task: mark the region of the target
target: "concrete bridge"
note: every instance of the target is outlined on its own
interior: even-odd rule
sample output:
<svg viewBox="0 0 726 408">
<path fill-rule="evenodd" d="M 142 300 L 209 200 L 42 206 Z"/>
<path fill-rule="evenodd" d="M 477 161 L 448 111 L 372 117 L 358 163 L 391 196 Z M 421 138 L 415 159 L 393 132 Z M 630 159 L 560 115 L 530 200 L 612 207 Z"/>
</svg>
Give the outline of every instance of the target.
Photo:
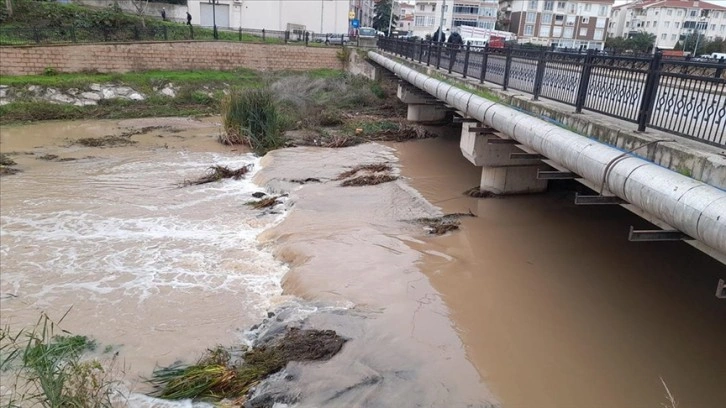
<svg viewBox="0 0 726 408">
<path fill-rule="evenodd" d="M 553 107 L 531 102 L 531 96 L 514 95 L 502 103 L 485 98 L 497 88 L 483 87 L 456 74 L 448 74 L 412 61 L 406 61 L 381 51 L 370 51 L 367 58 L 399 78 L 398 98 L 408 105 L 408 120 L 425 123 L 444 120 L 452 110 L 457 121 L 462 123 L 460 145 L 462 153 L 472 164 L 482 168 L 480 186 L 481 192 L 501 195 L 543 192 L 549 179 L 574 179 L 593 190 L 594 194 L 576 195 L 575 203 L 582 205 L 620 205 L 656 225 L 661 229 L 628 231 L 630 241 L 683 240 L 726 265 L 726 154 L 722 148 L 695 143 L 687 139 L 654 131 L 647 134 L 624 131 L 616 125 L 617 119 L 578 116 L 574 119 L 585 124 L 586 132 L 577 132 L 571 127 L 553 123 L 552 112 L 544 114 Z M 717 285 L 716 296 L 726 298 L 726 283 L 720 280 Z"/>
</svg>

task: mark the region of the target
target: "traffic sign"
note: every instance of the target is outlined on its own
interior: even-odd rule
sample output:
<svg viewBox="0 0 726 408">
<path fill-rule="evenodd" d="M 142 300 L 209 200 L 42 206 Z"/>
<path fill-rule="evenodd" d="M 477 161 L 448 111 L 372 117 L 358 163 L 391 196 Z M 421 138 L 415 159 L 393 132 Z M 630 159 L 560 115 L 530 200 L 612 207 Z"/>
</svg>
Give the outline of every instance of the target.
<svg viewBox="0 0 726 408">
<path fill-rule="evenodd" d="M 357 19 L 353 19 L 351 22 L 351 26 L 354 28 L 359 28 L 360 24 L 360 21 Z"/>
<path fill-rule="evenodd" d="M 355 19 L 356 14 L 355 11 L 350 11 L 349 14 L 349 19 L 351 20 Z"/>
</svg>

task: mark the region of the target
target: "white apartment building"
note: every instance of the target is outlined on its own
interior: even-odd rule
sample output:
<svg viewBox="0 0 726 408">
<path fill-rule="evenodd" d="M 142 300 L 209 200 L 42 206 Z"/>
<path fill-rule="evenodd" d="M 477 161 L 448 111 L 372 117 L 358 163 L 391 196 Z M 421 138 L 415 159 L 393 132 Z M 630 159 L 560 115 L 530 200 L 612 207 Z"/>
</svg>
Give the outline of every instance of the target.
<svg viewBox="0 0 726 408">
<path fill-rule="evenodd" d="M 350 15 L 359 11 L 362 16 L 364 8 L 357 9 L 353 7 L 353 3 L 357 4 L 372 3 L 372 0 L 296 0 L 292 1 L 282 0 L 217 0 L 216 4 L 212 4 L 211 0 L 188 0 L 188 8 L 191 15 L 193 24 L 211 27 L 216 19 L 216 25 L 221 28 L 242 28 L 276 30 L 282 31 L 289 30 L 301 30 L 319 33 L 350 33 Z"/>
<path fill-rule="evenodd" d="M 496 24 L 498 8 L 498 0 L 416 0 L 414 12 L 414 21 L 413 34 L 422 37 L 428 34 L 432 34 L 438 29 L 439 25 L 443 25 L 444 29 L 451 31 L 452 27 L 465 26 L 470 26 L 489 29 L 494 29 Z M 442 7 L 444 12 L 443 22 L 441 16 Z"/>
<path fill-rule="evenodd" d="M 520 0 L 511 0 L 511 14 L 510 31 L 516 34 L 520 43 L 530 43 L 561 48 L 594 49 L 602 50 L 604 46 L 609 19 L 614 0 L 572 0 L 562 1 Z"/>
<path fill-rule="evenodd" d="M 650 33 L 656 36 L 655 47 L 662 49 L 673 49 L 680 39 L 692 35 L 699 35 L 708 40 L 713 40 L 717 38 L 726 38 L 726 7 L 713 4 L 704 1 L 686 0 L 642 0 L 624 4 L 613 8 L 612 18 L 608 28 L 608 37 L 625 37 L 640 32 Z"/>
</svg>

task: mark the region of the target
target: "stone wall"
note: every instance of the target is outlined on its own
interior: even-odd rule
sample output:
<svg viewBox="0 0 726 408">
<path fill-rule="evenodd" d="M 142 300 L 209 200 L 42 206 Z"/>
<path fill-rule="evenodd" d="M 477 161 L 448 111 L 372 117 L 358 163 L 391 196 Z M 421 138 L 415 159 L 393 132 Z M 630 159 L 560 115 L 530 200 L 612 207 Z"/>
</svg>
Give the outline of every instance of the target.
<svg viewBox="0 0 726 408">
<path fill-rule="evenodd" d="M 307 70 L 324 68 L 342 69 L 343 65 L 336 55 L 338 48 L 308 47 L 297 45 L 278 45 L 215 41 L 182 41 L 170 42 L 53 45 L 43 46 L 0 46 L 0 75 L 17 75 L 40 74 L 47 68 L 52 68 L 58 72 L 71 72 L 92 71 L 105 73 L 110 72 L 124 72 L 150 70 L 179 70 L 202 69 L 230 70 L 238 68 L 246 68 L 265 71 L 270 70 Z"/>
</svg>

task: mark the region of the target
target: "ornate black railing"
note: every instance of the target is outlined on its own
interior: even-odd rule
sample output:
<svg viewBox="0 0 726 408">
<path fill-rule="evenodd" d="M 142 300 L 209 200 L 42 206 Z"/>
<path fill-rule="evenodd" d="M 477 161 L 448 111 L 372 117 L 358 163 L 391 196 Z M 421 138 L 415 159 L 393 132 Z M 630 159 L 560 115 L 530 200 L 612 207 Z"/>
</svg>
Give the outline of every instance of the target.
<svg viewBox="0 0 726 408">
<path fill-rule="evenodd" d="M 535 100 L 541 97 L 558 101 L 575 107 L 575 111 L 589 110 L 635 123 L 639 132 L 649 127 L 680 135 L 717 146 L 726 146 L 726 61 L 697 62 L 680 59 L 663 58 L 661 54 L 640 56 L 610 55 L 590 50 L 583 52 L 563 52 L 533 49 L 456 46 L 427 41 L 414 41 L 380 38 L 378 48 L 415 61 L 467 77 L 498 84 L 505 90 L 511 88 L 532 94 Z"/>
</svg>

